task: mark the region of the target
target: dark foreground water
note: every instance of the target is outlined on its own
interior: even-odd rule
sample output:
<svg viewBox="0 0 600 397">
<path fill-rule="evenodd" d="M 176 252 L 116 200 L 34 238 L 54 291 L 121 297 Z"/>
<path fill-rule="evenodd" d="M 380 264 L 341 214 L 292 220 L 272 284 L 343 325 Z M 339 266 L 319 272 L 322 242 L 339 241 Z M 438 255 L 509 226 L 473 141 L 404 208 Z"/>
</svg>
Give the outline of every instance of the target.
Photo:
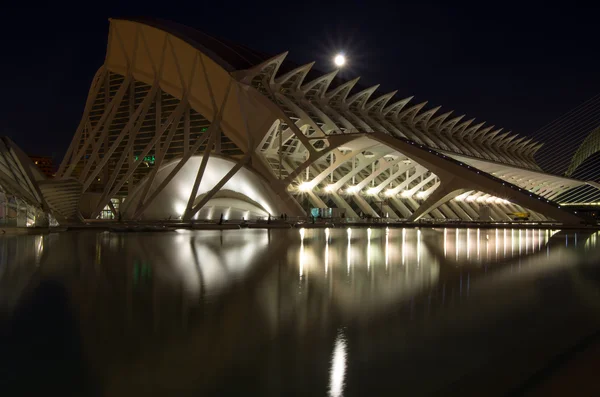
<svg viewBox="0 0 600 397">
<path fill-rule="evenodd" d="M 55 235 L 0 237 L 0 395 L 197 396 L 212 395 L 251 396 L 310 395 L 320 396 L 525 395 L 543 378 L 547 364 L 600 330 L 600 252 L 596 234 L 538 230 L 472 229 L 335 229 L 330 230 L 288 230 L 184 231 L 160 233 L 67 232 Z"/>
</svg>

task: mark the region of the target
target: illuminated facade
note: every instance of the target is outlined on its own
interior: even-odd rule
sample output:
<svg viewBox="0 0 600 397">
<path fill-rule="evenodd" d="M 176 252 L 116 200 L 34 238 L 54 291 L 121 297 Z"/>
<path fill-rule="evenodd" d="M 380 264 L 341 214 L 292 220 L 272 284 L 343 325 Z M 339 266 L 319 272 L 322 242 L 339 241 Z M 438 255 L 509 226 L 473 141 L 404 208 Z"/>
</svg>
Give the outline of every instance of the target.
<svg viewBox="0 0 600 397">
<path fill-rule="evenodd" d="M 585 181 L 544 173 L 533 158 L 541 143 L 435 108 L 426 108 L 426 102 L 412 104 L 410 98 L 394 100 L 396 92 L 376 93 L 378 86 L 359 87 L 357 78 L 346 82 L 336 77 L 337 70 L 324 75 L 313 69 L 313 63 L 298 66 L 286 60 L 287 53 L 271 57 L 176 24 L 161 21 L 113 19 L 110 23 L 109 41 L 105 60 L 93 80 L 80 124 L 56 176 L 75 179 L 84 187 L 80 211 L 84 218 L 112 217 L 126 219 L 182 219 L 249 218 L 285 214 L 296 216 L 307 215 L 310 208 L 336 208 L 348 218 L 363 216 L 416 220 L 420 218 L 509 221 L 517 213 L 527 212 L 532 220 L 552 219 L 568 223 L 580 223 L 581 217 L 553 200 L 566 191 L 584 185 Z"/>
</svg>

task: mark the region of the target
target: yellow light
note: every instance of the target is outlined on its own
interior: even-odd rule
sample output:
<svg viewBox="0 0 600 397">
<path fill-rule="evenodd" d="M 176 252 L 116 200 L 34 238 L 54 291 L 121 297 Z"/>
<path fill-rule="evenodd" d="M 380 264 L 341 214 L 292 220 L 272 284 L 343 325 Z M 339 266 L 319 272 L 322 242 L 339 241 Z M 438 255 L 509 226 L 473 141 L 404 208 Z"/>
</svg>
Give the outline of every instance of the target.
<svg viewBox="0 0 600 397">
<path fill-rule="evenodd" d="M 370 188 L 367 192 L 367 194 L 372 195 L 377 195 L 379 191 L 379 189 L 375 188 Z"/>
<path fill-rule="evenodd" d="M 346 59 L 344 55 L 342 54 L 337 54 L 334 59 L 334 64 L 339 67 L 343 67 L 345 64 L 346 63 Z"/>
<path fill-rule="evenodd" d="M 357 192 L 358 191 L 358 187 L 356 186 L 351 186 L 347 188 L 347 193 L 352 194 Z"/>
<path fill-rule="evenodd" d="M 401 196 L 405 198 L 408 198 L 412 197 L 412 193 L 410 191 L 406 190 L 401 193 Z"/>
</svg>

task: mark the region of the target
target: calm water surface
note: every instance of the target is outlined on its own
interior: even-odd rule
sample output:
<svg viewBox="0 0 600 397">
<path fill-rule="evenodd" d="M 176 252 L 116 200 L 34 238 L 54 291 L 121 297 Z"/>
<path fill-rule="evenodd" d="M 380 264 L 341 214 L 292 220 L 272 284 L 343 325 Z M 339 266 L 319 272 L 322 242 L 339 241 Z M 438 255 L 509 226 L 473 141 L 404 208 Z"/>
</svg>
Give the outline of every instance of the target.
<svg viewBox="0 0 600 397">
<path fill-rule="evenodd" d="M 539 230 L 481 229 L 368 229 L 292 230 L 185 231 L 150 233 L 72 232 L 39 236 L 0 237 L 0 349 L 2 387 L 13 395 L 43 391 L 48 395 L 161 396 L 246 395 L 257 396 L 302 395 L 331 396 L 506 395 L 519 390 L 549 360 L 600 329 L 599 249 L 597 234 Z"/>
</svg>

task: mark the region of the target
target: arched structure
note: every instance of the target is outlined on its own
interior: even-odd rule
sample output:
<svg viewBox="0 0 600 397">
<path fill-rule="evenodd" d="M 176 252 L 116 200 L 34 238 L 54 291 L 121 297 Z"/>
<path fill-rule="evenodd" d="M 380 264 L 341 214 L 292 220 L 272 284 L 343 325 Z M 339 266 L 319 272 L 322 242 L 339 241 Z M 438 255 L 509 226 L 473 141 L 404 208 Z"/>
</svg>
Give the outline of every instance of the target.
<svg viewBox="0 0 600 397">
<path fill-rule="evenodd" d="M 567 176 L 571 176 L 581 164 L 582 164 L 590 157 L 596 153 L 600 151 L 600 126 L 591 131 L 584 140 L 578 148 L 574 155 L 568 168 L 565 174 Z"/>
<path fill-rule="evenodd" d="M 426 102 L 411 104 L 411 98 L 393 100 L 396 92 L 377 94 L 378 86 L 360 87 L 358 78 L 348 81 L 337 78 L 336 71 L 324 75 L 313 69 L 313 62 L 300 66 L 286 60 L 287 53 L 271 57 L 236 44 L 219 40 L 189 28 L 165 21 L 112 19 L 106 58 L 93 80 L 83 117 L 59 170 L 59 178 L 75 178 L 84 186 L 83 215 L 93 219 L 106 213 L 126 219 L 161 219 L 175 216 L 187 220 L 199 217 L 217 217 L 228 208 L 236 213 L 305 214 L 310 207 L 336 207 L 350 217 L 363 213 L 371 216 L 418 219 L 422 217 L 509 220 L 513 212 L 531 211 L 533 220 L 554 219 L 569 223 L 581 222 L 579 217 L 551 200 L 561 193 L 581 185 L 582 181 L 546 174 L 537 166 L 533 157 L 541 144 L 483 123 L 428 107 Z M 235 189 L 244 184 L 261 188 L 265 199 L 258 200 Z M 207 205 L 220 210 L 209 212 Z"/>
<path fill-rule="evenodd" d="M 202 219 L 219 217 L 222 212 L 225 218 L 248 218 L 264 217 L 275 213 L 278 207 L 277 199 L 266 182 L 247 168 L 241 168 L 212 196 L 194 217 Z M 142 219 L 175 219 L 183 214 L 186 209 L 198 170 L 202 164 L 203 156 L 192 156 L 189 160 L 174 176 L 153 201 L 144 209 L 139 203 L 149 177 L 139 184 L 123 205 L 122 210 L 126 218 L 137 218 L 136 211 Z M 203 177 L 192 202 L 193 206 L 205 199 L 209 193 L 222 178 L 235 167 L 236 163 L 230 160 L 211 155 L 206 164 Z M 175 159 L 159 169 L 154 180 L 155 184 L 160 185 L 180 162 L 180 159 Z"/>
</svg>

